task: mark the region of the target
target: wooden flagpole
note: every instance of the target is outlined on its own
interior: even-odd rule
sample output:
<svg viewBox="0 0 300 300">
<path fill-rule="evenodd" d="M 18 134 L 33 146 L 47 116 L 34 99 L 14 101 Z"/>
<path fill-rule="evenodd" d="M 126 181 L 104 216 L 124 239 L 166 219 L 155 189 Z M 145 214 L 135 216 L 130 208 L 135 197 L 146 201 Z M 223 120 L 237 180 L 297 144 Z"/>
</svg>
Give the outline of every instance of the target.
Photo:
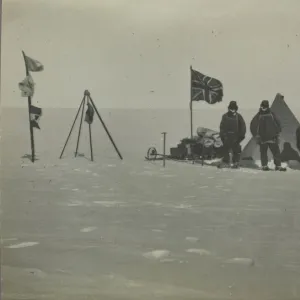
<svg viewBox="0 0 300 300">
<path fill-rule="evenodd" d="M 32 100 L 31 96 L 28 96 L 28 104 L 29 122 L 30 132 L 31 148 L 31 152 L 32 160 L 33 164 L 35 160 L 35 148 L 34 137 L 34 133 L 32 124 L 31 119 L 30 112 Z M 26 72 L 26 76 L 29 76 L 28 64 L 27 63 L 26 56 L 24 51 L 22 51 L 23 56 L 25 64 Z"/>
<path fill-rule="evenodd" d="M 192 66 L 190 66 L 190 122 L 191 134 L 191 138 L 193 138 L 193 110 L 192 93 Z"/>
</svg>

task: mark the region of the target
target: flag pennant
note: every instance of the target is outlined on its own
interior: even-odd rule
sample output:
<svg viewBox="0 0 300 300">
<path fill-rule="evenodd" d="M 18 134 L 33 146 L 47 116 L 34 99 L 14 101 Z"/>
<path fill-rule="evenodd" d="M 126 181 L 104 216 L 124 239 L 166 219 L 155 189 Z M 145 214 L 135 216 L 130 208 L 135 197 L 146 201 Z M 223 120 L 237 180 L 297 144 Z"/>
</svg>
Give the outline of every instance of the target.
<svg viewBox="0 0 300 300">
<path fill-rule="evenodd" d="M 93 122 L 94 113 L 94 109 L 92 105 L 91 106 L 90 102 L 87 103 L 88 109 L 87 107 L 85 118 L 85 122 L 89 123 L 87 124 L 92 124 Z"/>
<path fill-rule="evenodd" d="M 42 114 L 42 109 L 34 106 L 32 104 L 30 107 L 30 117 L 31 125 L 36 128 L 39 129 L 40 129 L 39 122 L 40 118 Z"/>
<path fill-rule="evenodd" d="M 29 57 L 25 55 L 25 62 L 27 66 L 28 70 L 28 71 L 35 72 L 39 72 L 44 70 L 44 68 L 43 64 L 36 60 Z"/>
<path fill-rule="evenodd" d="M 218 102 L 221 102 L 223 97 L 223 87 L 222 82 L 214 78 L 205 75 L 199 72 L 194 70 L 191 67 L 191 101 L 204 101 L 210 104 L 214 104 Z"/>
<path fill-rule="evenodd" d="M 21 96 L 24 97 L 32 97 L 34 94 L 34 88 L 35 84 L 32 77 L 29 74 L 23 81 L 18 84 L 19 88 L 21 91 Z"/>
</svg>

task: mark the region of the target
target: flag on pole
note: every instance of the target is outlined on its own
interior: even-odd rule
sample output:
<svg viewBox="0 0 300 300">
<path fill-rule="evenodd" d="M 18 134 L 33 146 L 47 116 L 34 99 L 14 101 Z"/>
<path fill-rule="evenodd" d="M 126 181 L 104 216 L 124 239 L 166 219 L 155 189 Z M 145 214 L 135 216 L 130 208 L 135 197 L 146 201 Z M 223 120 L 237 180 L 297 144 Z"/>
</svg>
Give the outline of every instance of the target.
<svg viewBox="0 0 300 300">
<path fill-rule="evenodd" d="M 85 118 L 85 122 L 89 123 L 87 124 L 92 124 L 94 115 L 94 109 L 92 105 L 88 102 L 87 104 L 88 108 L 87 107 Z"/>
<path fill-rule="evenodd" d="M 31 75 L 28 75 L 23 81 L 18 84 L 19 88 L 21 91 L 21 96 L 24 97 L 32 97 L 34 94 L 34 88 L 35 84 Z"/>
<path fill-rule="evenodd" d="M 221 102 L 223 97 L 223 87 L 222 82 L 214 78 L 207 76 L 191 68 L 191 101 L 205 101 L 210 104 L 214 104 L 218 102 Z"/>
<path fill-rule="evenodd" d="M 31 104 L 30 111 L 30 115 L 31 125 L 36 128 L 39 129 L 40 129 L 39 122 L 40 118 L 42 114 L 42 109 L 34 106 L 32 105 Z"/>
<path fill-rule="evenodd" d="M 28 70 L 28 71 L 35 72 L 39 72 L 44 70 L 44 68 L 43 64 L 36 60 L 29 57 L 25 55 L 24 56 L 25 62 L 27 66 Z"/>
</svg>

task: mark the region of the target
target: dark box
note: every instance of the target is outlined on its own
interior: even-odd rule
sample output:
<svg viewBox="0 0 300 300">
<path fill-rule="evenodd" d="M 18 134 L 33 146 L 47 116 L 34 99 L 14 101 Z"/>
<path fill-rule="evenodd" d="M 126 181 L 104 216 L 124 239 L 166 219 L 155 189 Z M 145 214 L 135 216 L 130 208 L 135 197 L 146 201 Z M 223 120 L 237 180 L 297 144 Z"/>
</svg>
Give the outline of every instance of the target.
<svg viewBox="0 0 300 300">
<path fill-rule="evenodd" d="M 176 158 L 182 157 L 186 155 L 187 155 L 187 149 L 184 147 L 175 147 L 177 148 L 172 148 L 170 149 L 170 153 L 172 157 L 178 157 Z"/>
</svg>

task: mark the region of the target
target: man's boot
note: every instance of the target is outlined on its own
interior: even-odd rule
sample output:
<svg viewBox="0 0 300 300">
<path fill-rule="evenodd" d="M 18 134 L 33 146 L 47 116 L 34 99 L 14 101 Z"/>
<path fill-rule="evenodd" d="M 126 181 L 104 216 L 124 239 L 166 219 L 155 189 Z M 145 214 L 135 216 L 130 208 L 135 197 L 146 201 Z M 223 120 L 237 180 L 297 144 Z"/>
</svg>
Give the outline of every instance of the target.
<svg viewBox="0 0 300 300">
<path fill-rule="evenodd" d="M 220 165 L 219 163 L 217 167 L 220 169 L 223 168 L 230 168 L 230 164 L 228 163 L 221 162 Z"/>
<path fill-rule="evenodd" d="M 239 169 L 240 165 L 240 161 L 241 153 L 239 153 L 235 155 L 233 160 L 233 164 L 231 168 L 234 169 Z"/>
<path fill-rule="evenodd" d="M 276 166 L 275 169 L 275 171 L 285 171 L 288 170 L 284 167 L 280 166 Z"/>
<path fill-rule="evenodd" d="M 239 163 L 233 163 L 232 167 L 230 168 L 235 169 L 239 169 L 240 165 L 239 167 Z"/>
</svg>

